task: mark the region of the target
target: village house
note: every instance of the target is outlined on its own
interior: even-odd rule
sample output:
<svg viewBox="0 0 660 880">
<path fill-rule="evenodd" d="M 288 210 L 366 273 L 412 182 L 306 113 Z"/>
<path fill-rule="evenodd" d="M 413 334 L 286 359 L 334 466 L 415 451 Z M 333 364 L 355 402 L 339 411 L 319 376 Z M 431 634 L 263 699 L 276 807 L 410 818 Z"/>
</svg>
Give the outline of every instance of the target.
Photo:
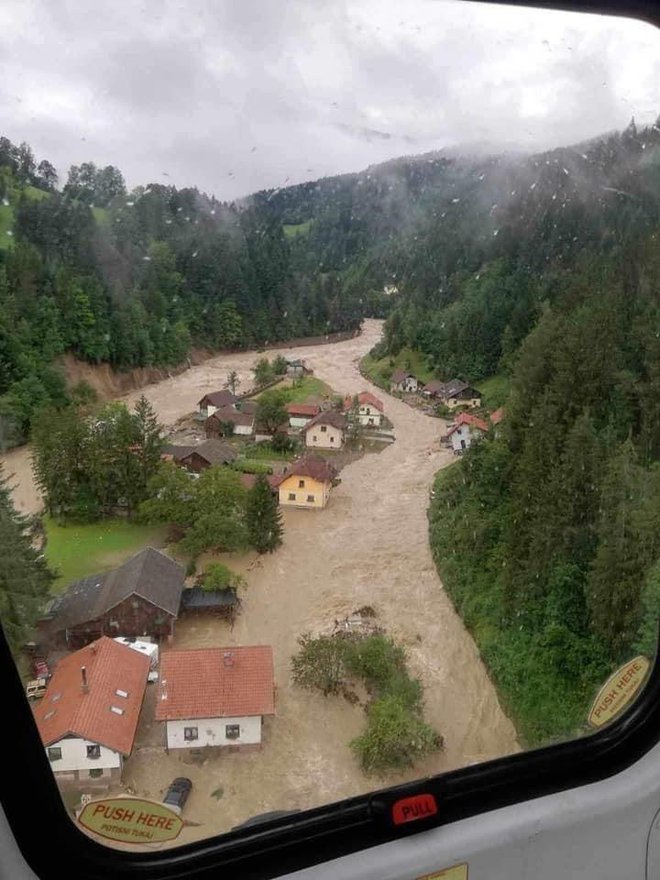
<svg viewBox="0 0 660 880">
<path fill-rule="evenodd" d="M 156 720 L 166 723 L 166 749 L 198 749 L 209 746 L 242 749 L 259 749 L 262 739 L 262 717 L 275 714 L 273 655 L 271 646 L 242 646 L 210 648 L 166 652 L 162 657 L 155 713 Z"/>
<path fill-rule="evenodd" d="M 464 381 L 455 379 L 448 383 L 443 384 L 435 396 L 438 399 L 446 406 L 451 409 L 461 406 L 473 408 L 481 405 L 481 393 L 476 389 Z"/>
<path fill-rule="evenodd" d="M 382 423 L 384 407 L 382 401 L 368 391 L 363 391 L 356 396 L 358 401 L 353 397 L 347 396 L 344 401 L 344 412 L 355 418 L 360 425 L 367 427 L 380 427 Z M 353 413 L 356 402 L 357 402 L 357 412 Z"/>
<path fill-rule="evenodd" d="M 254 413 L 239 411 L 233 407 L 227 406 L 218 409 L 211 415 L 206 420 L 204 424 L 206 436 L 210 439 L 224 436 L 227 431 L 226 425 L 233 425 L 233 434 L 244 436 L 251 436 L 254 431 Z"/>
<path fill-rule="evenodd" d="M 234 394 L 226 389 L 206 394 L 198 403 L 199 416 L 205 420 L 216 412 L 217 409 L 234 405 L 236 398 Z"/>
<path fill-rule="evenodd" d="M 156 638 L 173 637 L 184 581 L 184 569 L 161 552 L 152 548 L 146 548 L 112 571 L 83 578 L 71 584 L 66 591 L 51 600 L 38 625 L 45 637 L 57 644 L 64 644 L 71 648 L 79 648 L 104 635 L 114 637 L 119 635 L 139 637 L 144 635 Z"/>
<path fill-rule="evenodd" d="M 390 388 L 391 392 L 409 393 L 413 393 L 417 392 L 419 385 L 417 378 L 412 373 L 397 368 L 392 374 Z"/>
<path fill-rule="evenodd" d="M 217 439 L 213 438 L 207 440 L 199 445 L 191 448 L 187 453 L 179 458 L 178 463 L 193 473 L 198 473 L 214 465 L 228 465 L 237 458 L 237 453 L 227 444 Z"/>
<path fill-rule="evenodd" d="M 308 447 L 330 449 L 340 449 L 343 445 L 348 423 L 344 415 L 334 411 L 326 411 L 320 413 L 309 421 L 302 429 L 305 439 L 305 445 Z"/>
<path fill-rule="evenodd" d="M 278 478 L 279 501 L 281 506 L 289 506 L 312 509 L 324 508 L 328 501 L 331 487 L 337 475 L 336 469 L 324 459 L 318 456 L 309 455 L 299 459 L 290 465 L 284 475 Z"/>
<path fill-rule="evenodd" d="M 452 448 L 455 453 L 459 454 L 470 447 L 473 442 L 482 438 L 487 432 L 489 428 L 488 424 L 484 421 L 473 415 L 468 413 L 459 413 L 446 436 L 450 440 Z"/>
<path fill-rule="evenodd" d="M 437 398 L 440 392 L 444 389 L 445 385 L 441 380 L 434 379 L 424 385 L 421 392 L 425 397 L 432 398 Z"/>
<path fill-rule="evenodd" d="M 292 428 L 302 428 L 306 426 L 310 420 L 320 413 L 320 406 L 314 404 L 302 403 L 290 403 L 286 405 L 286 410 L 289 417 L 289 426 Z"/>
<path fill-rule="evenodd" d="M 58 784 L 63 787 L 104 786 L 121 778 L 123 760 L 131 754 L 150 667 L 149 658 L 107 637 L 103 637 L 61 660 L 58 664 L 41 701 L 33 706 L 33 714 L 49 761 Z"/>
</svg>

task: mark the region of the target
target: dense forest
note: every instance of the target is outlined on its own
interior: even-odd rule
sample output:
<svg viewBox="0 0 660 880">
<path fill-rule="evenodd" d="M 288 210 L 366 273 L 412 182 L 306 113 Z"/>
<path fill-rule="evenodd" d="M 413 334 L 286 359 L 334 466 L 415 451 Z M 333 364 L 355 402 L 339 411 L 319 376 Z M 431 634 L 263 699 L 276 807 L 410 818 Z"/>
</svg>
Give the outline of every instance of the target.
<svg viewBox="0 0 660 880">
<path fill-rule="evenodd" d="M 112 166 L 98 168 L 91 162 L 70 168 L 66 182 L 58 188 L 58 172 L 46 159 L 37 163 L 30 147 L 0 137 L 0 441 L 3 447 L 26 440 L 35 413 L 45 404 L 63 405 L 68 400 L 63 377 L 52 365 L 65 351 L 92 363 L 108 362 L 120 371 L 142 366 L 172 366 L 184 361 L 192 345 L 221 350 L 254 347 L 272 341 L 357 328 L 370 306 L 346 278 L 346 267 L 340 260 L 320 266 L 301 260 L 288 236 L 293 234 L 270 204 L 270 194 L 258 194 L 240 204 L 224 204 L 195 190 L 154 184 L 127 191 L 121 172 Z"/>
</svg>

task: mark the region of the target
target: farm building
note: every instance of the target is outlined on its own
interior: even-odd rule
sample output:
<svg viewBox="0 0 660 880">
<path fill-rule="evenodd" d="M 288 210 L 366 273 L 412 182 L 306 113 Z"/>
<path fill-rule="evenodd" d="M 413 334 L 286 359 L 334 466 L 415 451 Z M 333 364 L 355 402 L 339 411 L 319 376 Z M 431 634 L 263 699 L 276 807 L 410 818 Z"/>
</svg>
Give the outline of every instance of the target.
<svg viewBox="0 0 660 880">
<path fill-rule="evenodd" d="M 271 646 L 251 646 L 247 647 L 209 648 L 166 652 L 162 658 L 156 705 L 156 720 L 165 722 L 167 749 L 198 749 L 206 746 L 242 748 L 259 748 L 262 740 L 262 721 L 264 716 L 275 715 L 273 654 Z"/>
<path fill-rule="evenodd" d="M 286 405 L 286 410 L 289 417 L 289 426 L 292 428 L 303 428 L 316 416 L 320 413 L 320 406 L 315 404 L 303 403 L 290 403 Z"/>
<path fill-rule="evenodd" d="M 254 431 L 254 413 L 242 412 L 232 407 L 224 407 L 217 410 L 210 416 L 206 420 L 204 424 L 206 436 L 210 439 L 225 436 L 225 434 L 233 434 L 245 436 L 251 436 Z M 227 429 L 228 424 L 231 428 Z"/>
<path fill-rule="evenodd" d="M 184 579 L 183 568 L 159 551 L 147 547 L 113 571 L 87 577 L 72 583 L 64 593 L 52 599 L 39 623 L 40 630 L 55 643 L 64 643 L 70 648 L 79 648 L 104 635 L 114 637 L 119 634 L 138 637 L 145 635 L 155 638 L 171 637 L 174 632 L 174 623 L 178 614 Z"/>
<path fill-rule="evenodd" d="M 203 398 L 198 403 L 198 408 L 199 414 L 202 419 L 206 419 L 214 413 L 218 409 L 234 405 L 236 398 L 234 394 L 226 389 L 205 394 Z"/>
</svg>

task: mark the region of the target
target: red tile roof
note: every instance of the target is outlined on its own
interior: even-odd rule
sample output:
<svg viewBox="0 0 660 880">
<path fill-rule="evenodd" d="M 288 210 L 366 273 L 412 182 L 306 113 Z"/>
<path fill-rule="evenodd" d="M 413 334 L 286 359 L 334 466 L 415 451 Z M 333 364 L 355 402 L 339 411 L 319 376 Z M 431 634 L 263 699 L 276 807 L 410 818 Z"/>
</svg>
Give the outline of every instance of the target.
<svg viewBox="0 0 660 880">
<path fill-rule="evenodd" d="M 362 391 L 357 396 L 359 406 L 367 405 L 371 405 L 382 412 L 384 409 L 383 402 L 370 392 L 368 391 Z M 354 397 L 350 396 L 347 396 L 344 401 L 344 410 L 350 410 L 354 404 Z"/>
<path fill-rule="evenodd" d="M 236 717 L 274 714 L 274 678 L 272 649 L 269 645 L 243 647 L 207 648 L 179 651 L 167 651 L 162 654 L 155 717 L 161 721 L 201 718 Z"/>
<path fill-rule="evenodd" d="M 446 436 L 451 436 L 457 428 L 463 425 L 469 425 L 483 432 L 487 432 L 489 427 L 485 421 L 469 413 L 459 413 Z"/>
<path fill-rule="evenodd" d="M 58 663 L 45 695 L 32 711 L 45 747 L 70 734 L 100 744 L 124 755 L 129 755 L 132 749 L 150 666 L 150 658 L 105 636 L 66 657 Z M 84 665 L 89 691 L 83 692 L 81 669 Z M 127 693 L 126 697 L 118 696 L 117 689 Z M 115 713 L 111 707 L 124 710 L 122 714 Z"/>
<path fill-rule="evenodd" d="M 500 423 L 504 417 L 505 413 L 504 408 L 500 407 L 490 415 L 490 420 L 493 425 L 496 425 Z"/>
<path fill-rule="evenodd" d="M 319 414 L 320 410 L 320 407 L 316 405 L 301 403 L 290 403 L 286 405 L 286 410 L 289 415 L 296 416 L 306 416 L 313 417 Z"/>
<path fill-rule="evenodd" d="M 319 456 L 309 455 L 301 458 L 293 462 L 288 468 L 285 474 L 278 478 L 280 483 L 289 477 L 308 476 L 321 482 L 330 482 L 336 477 L 337 473 L 336 469 L 326 460 Z"/>
</svg>

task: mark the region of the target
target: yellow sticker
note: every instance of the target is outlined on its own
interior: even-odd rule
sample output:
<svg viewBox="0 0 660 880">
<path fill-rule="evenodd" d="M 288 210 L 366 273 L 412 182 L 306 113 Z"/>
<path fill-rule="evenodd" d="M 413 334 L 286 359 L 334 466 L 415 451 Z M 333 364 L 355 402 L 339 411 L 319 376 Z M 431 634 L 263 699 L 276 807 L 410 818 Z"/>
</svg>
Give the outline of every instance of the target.
<svg viewBox="0 0 660 880">
<path fill-rule="evenodd" d="M 417 880 L 468 880 L 468 863 L 463 863 L 458 865 L 451 867 L 417 878 Z"/>
<path fill-rule="evenodd" d="M 631 700 L 643 684 L 650 666 L 650 662 L 645 656 L 638 656 L 617 669 L 608 679 L 598 693 L 593 703 L 587 722 L 594 727 L 599 727 L 615 718 Z"/>
<path fill-rule="evenodd" d="M 163 804 L 136 798 L 119 797 L 93 801 L 85 805 L 77 819 L 83 827 L 105 838 L 120 842 L 143 843 L 161 842 L 174 839 L 179 835 L 184 823 L 179 816 Z"/>
</svg>

